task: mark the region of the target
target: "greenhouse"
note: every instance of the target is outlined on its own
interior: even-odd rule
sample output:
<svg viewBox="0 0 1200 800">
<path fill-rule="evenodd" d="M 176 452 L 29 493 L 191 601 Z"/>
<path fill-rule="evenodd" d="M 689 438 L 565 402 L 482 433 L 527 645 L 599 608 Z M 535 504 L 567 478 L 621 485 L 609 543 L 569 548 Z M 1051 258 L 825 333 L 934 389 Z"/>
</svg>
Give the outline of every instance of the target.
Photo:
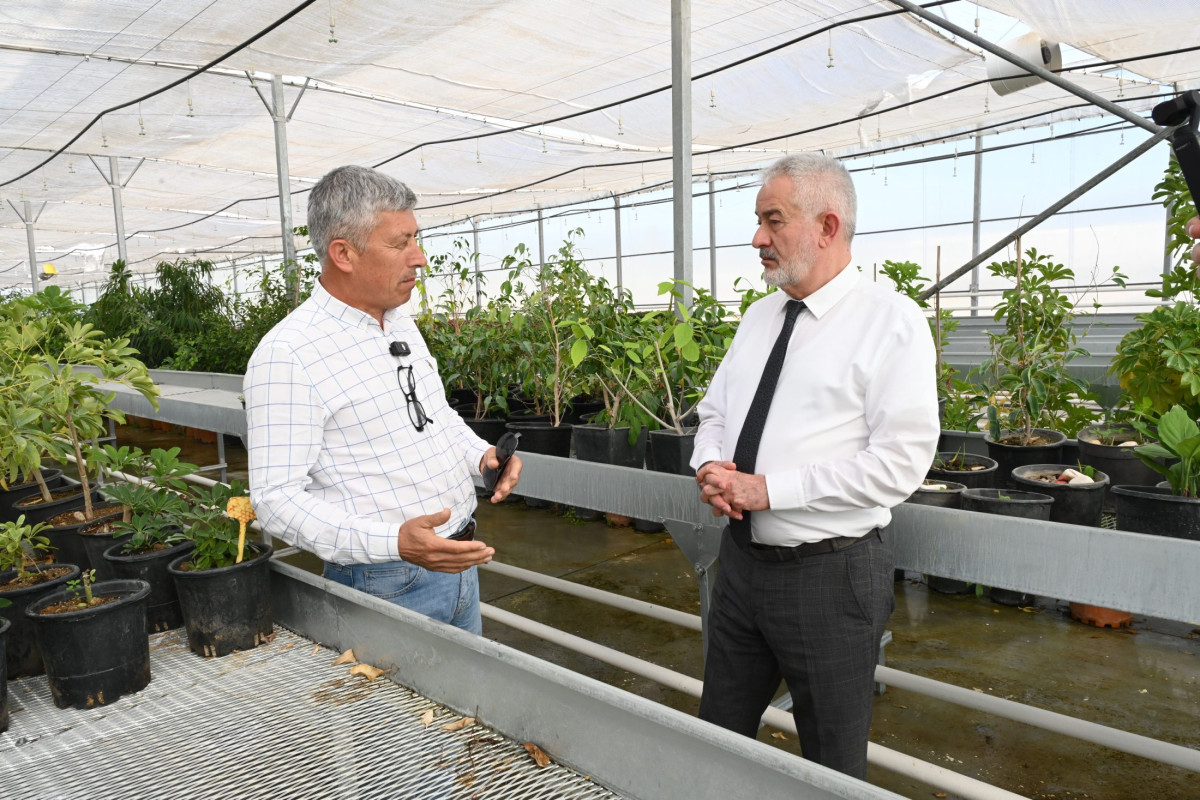
<svg viewBox="0 0 1200 800">
<path fill-rule="evenodd" d="M 0 755 L 4 797 L 686 798 L 1192 798 L 1200 759 L 1200 278 L 1194 258 L 1200 158 L 1200 7 L 1187 1 L 735 0 L 632 3 L 151 0 L 9 0 L 0 19 Z M 812 188 L 811 247 L 787 227 Z M 756 646 L 738 651 L 742 591 Z M 457 601 L 451 619 L 424 602 L 434 595 Z"/>
</svg>

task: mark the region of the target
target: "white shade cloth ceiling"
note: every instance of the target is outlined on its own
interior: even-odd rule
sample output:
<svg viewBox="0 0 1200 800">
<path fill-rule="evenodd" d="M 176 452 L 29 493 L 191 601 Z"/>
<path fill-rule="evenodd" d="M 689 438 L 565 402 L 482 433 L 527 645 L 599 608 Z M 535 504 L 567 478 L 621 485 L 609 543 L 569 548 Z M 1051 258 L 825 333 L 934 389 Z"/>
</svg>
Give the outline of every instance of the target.
<svg viewBox="0 0 1200 800">
<path fill-rule="evenodd" d="M 308 80 L 286 130 L 295 223 L 304 223 L 306 190 L 327 170 L 345 163 L 376 165 L 411 185 L 421 198 L 420 222 L 427 227 L 465 218 L 605 197 L 669 180 L 671 172 L 670 3 L 610 0 L 576 3 L 557 0 L 320 0 L 300 8 L 294 0 L 6 0 L 0 16 L 0 199 L 0 285 L 27 284 L 25 227 L 9 203 L 43 210 L 35 226 L 39 263 L 53 261 L 66 280 L 100 278 L 117 253 L 111 191 L 90 159 L 108 171 L 109 157 L 118 157 L 123 179 L 144 159 L 122 194 L 129 261 L 140 272 L 162 259 L 195 253 L 218 261 L 281 252 L 273 125 L 246 72 L 270 100 L 270 75 L 284 75 L 289 109 Z M 1096 108 L 1047 83 L 1001 97 L 987 87 L 983 54 L 887 2 L 853 0 L 692 0 L 693 166 L 698 177 L 757 168 L 786 151 L 819 149 L 839 157 L 1096 114 Z M 980 6 L 1012 16 L 1049 39 L 1083 50 L 1085 63 L 1112 62 L 1067 75 L 1090 90 L 1143 111 L 1172 84 L 1187 89 L 1200 81 L 1200 3 L 1184 0 L 982 0 Z M 294 11 L 294 15 L 237 53 L 229 52 Z M 201 66 L 220 62 L 173 89 L 159 91 Z"/>
</svg>

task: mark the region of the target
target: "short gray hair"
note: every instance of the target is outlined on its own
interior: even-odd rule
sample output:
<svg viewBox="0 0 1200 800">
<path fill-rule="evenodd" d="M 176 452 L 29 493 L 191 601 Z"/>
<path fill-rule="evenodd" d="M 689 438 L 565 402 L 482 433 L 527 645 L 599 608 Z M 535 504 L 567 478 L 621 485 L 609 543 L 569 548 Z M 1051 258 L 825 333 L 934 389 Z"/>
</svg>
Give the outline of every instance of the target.
<svg viewBox="0 0 1200 800">
<path fill-rule="evenodd" d="M 791 178 L 793 185 L 793 203 L 811 219 L 830 210 L 841 218 L 846 244 L 852 241 L 856 226 L 856 192 L 849 172 L 836 160 L 821 153 L 798 153 L 783 157 L 766 168 L 762 177 L 764 184 L 775 178 L 785 176 Z"/>
<path fill-rule="evenodd" d="M 348 164 L 334 169 L 321 178 L 311 191 L 307 207 L 309 240 L 322 263 L 327 259 L 329 243 L 337 239 L 344 239 L 361 251 L 365 249 L 370 233 L 378 223 L 378 214 L 385 212 L 413 210 L 417 203 L 416 195 L 403 183 L 371 168 Z"/>
</svg>

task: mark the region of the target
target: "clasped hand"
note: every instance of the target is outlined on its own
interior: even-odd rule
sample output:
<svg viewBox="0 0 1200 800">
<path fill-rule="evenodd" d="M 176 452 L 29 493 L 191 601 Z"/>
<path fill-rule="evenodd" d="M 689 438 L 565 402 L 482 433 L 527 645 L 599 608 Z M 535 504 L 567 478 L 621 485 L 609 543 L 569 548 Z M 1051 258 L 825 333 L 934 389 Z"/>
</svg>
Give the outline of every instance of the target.
<svg viewBox="0 0 1200 800">
<path fill-rule="evenodd" d="M 726 461 L 711 461 L 701 467 L 696 476 L 701 492 L 701 500 L 712 507 L 713 516 L 725 516 L 741 521 L 744 511 L 758 511 L 770 508 L 765 476 L 737 472 L 735 463 Z"/>
</svg>

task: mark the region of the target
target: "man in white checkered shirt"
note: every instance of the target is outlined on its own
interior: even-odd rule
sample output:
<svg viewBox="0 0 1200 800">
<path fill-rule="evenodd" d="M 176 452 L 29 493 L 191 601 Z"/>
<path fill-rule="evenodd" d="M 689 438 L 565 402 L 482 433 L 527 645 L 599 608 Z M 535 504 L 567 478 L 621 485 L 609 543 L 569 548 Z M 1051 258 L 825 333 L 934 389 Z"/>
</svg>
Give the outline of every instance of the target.
<svg viewBox="0 0 1200 800">
<path fill-rule="evenodd" d="M 436 364 L 411 317 L 399 308 L 409 300 L 420 269 L 428 263 L 417 241 L 416 197 L 406 185 L 365 167 L 347 166 L 330 171 L 312 190 L 308 206 L 309 236 L 323 269 L 310 298 L 266 334 L 251 357 L 245 378 L 251 501 L 266 532 L 323 558 L 325 577 L 477 634 L 481 632 L 477 567 L 492 560 L 494 549 L 473 538 L 476 501 L 472 477 L 499 465 L 495 449 L 474 434 L 448 405 Z M 494 504 L 508 495 L 519 480 L 521 461 L 514 455 L 490 499 Z"/>
</svg>

